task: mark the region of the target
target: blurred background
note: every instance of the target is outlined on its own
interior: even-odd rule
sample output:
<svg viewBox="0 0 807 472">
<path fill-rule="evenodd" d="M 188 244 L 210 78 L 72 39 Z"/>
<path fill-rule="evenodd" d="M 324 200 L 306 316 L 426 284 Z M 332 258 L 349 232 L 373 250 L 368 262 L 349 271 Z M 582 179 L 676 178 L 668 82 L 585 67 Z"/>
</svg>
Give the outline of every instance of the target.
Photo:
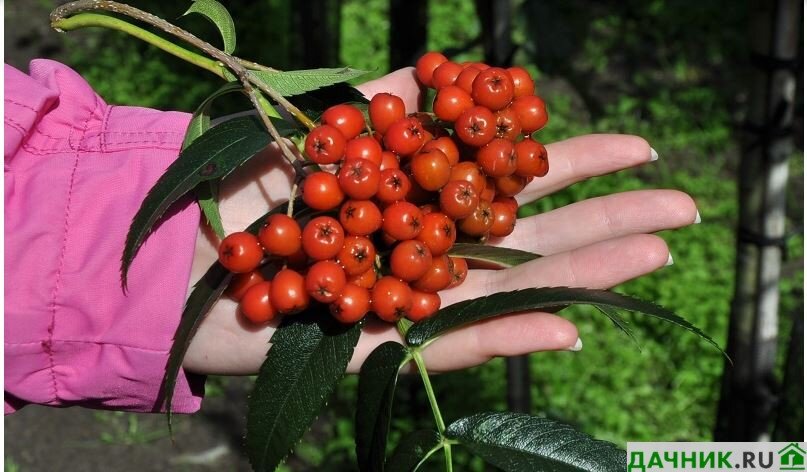
<svg viewBox="0 0 807 472">
<path fill-rule="evenodd" d="M 519 210 L 522 216 L 543 212 L 580 200 L 616 192 L 650 188 L 677 188 L 695 197 L 703 222 L 698 225 L 663 234 L 676 264 L 615 289 L 669 307 L 727 346 L 736 366 L 724 373 L 724 358 L 697 337 L 663 323 L 631 317 L 641 350 L 594 309 L 568 309 L 562 313 L 577 324 L 585 347 L 581 352 L 540 353 L 509 364 L 500 358 L 476 369 L 437 376 L 435 389 L 447 419 L 477 411 L 519 409 L 567 422 L 594 436 L 624 446 L 628 441 L 801 440 L 803 433 L 803 84 L 802 7 L 800 2 L 708 0 L 695 4 L 685 0 L 416 0 L 223 1 L 235 19 L 238 37 L 237 55 L 280 69 L 346 65 L 371 71 L 372 78 L 413 62 L 426 50 L 440 50 L 454 60 L 523 65 L 537 76 L 537 92 L 546 100 L 551 120 L 537 136 L 544 143 L 590 132 L 632 133 L 647 137 L 661 159 L 639 169 L 583 182 Z M 240 451 L 250 379 L 210 377 L 203 411 L 177 420 L 177 445 L 168 439 L 163 416 L 31 407 L 5 418 L 5 471 L 98 470 L 246 470 L 247 464 Z M 49 29 L 48 12 L 61 1 L 19 0 L 5 4 L 5 61 L 26 72 L 29 59 L 40 57 L 60 60 L 80 72 L 108 103 L 190 111 L 220 85 L 218 79 L 123 34 L 95 29 L 60 35 Z M 345 378 L 326 410 L 287 463 L 285 470 L 353 470 L 352 424 L 357 378 Z M 396 397 L 391 444 L 404 432 L 430 426 L 426 400 L 417 378 L 403 378 Z M 188 2 L 130 1 L 216 43 L 216 29 L 200 17 L 179 18 Z M 482 462 L 459 453 L 459 470 L 488 470 Z M 234 99 L 215 110 L 224 114 L 249 106 Z"/>
</svg>

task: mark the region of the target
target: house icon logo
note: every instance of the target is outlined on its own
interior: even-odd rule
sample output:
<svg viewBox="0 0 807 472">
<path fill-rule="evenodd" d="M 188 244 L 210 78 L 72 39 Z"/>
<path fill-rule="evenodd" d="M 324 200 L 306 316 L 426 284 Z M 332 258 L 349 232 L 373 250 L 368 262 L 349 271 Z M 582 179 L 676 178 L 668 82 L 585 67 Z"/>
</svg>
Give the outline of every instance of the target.
<svg viewBox="0 0 807 472">
<path fill-rule="evenodd" d="M 790 444 L 778 451 L 780 462 L 780 470 L 795 471 L 805 471 L 805 456 L 807 456 L 807 452 L 794 442 Z"/>
</svg>

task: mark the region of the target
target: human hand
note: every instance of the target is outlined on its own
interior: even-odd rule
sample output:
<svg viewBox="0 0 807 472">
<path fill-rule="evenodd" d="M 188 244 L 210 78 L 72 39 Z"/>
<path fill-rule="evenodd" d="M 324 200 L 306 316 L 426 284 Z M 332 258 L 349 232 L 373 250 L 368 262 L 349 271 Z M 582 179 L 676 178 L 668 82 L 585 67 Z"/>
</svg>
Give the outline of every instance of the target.
<svg viewBox="0 0 807 472">
<path fill-rule="evenodd" d="M 531 251 L 545 257 L 505 270 L 470 270 L 462 286 L 441 292 L 442 306 L 492 293 L 533 287 L 558 286 L 608 288 L 656 270 L 667 264 L 670 254 L 664 241 L 651 233 L 695 223 L 697 210 L 692 199 L 682 192 L 671 190 L 642 190 L 593 198 L 542 214 L 519 220 L 514 232 L 506 238 L 493 238 L 491 244 Z M 429 345 L 422 353 L 431 371 L 447 371 L 478 365 L 496 356 L 513 356 L 539 351 L 573 349 L 578 342 L 577 330 L 571 322 L 554 314 L 533 312 L 505 316 L 482 322 L 448 333 Z M 184 360 L 184 368 L 195 373 L 240 375 L 257 373 L 264 359 L 278 321 L 257 328 L 237 315 L 237 302 L 222 297 L 213 307 L 193 339 Z M 548 195 L 579 181 L 648 163 L 654 155 L 648 143 L 642 138 L 624 135 L 586 135 L 547 145 L 551 168 L 545 177 L 535 179 L 517 198 L 520 204 Z M 293 173 L 273 144 L 225 180 L 219 193 L 225 233 L 240 231 L 271 208 L 288 199 Z M 416 110 L 420 94 L 413 68 L 406 68 L 357 87 L 368 97 L 380 92 L 391 92 L 403 98 L 409 113 Z M 357 372 L 368 355 L 382 342 L 402 339 L 393 325 L 372 320 L 365 327 L 348 368 L 349 372 Z M 217 258 L 217 240 L 204 229 L 200 229 L 191 280 L 194 284 Z"/>
</svg>

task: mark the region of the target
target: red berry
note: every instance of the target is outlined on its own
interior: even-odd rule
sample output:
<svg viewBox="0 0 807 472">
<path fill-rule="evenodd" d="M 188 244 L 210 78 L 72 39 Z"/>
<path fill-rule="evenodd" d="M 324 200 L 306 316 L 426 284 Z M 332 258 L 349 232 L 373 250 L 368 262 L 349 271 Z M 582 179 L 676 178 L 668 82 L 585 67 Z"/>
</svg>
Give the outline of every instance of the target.
<svg viewBox="0 0 807 472">
<path fill-rule="evenodd" d="M 370 309 L 371 304 L 370 299 L 370 293 L 368 289 L 355 285 L 351 283 L 347 283 L 341 293 L 335 301 L 330 304 L 330 312 L 340 322 L 346 324 L 352 324 L 357 322 L 363 318 Z"/>
<path fill-rule="evenodd" d="M 432 79 L 434 88 L 438 90 L 445 86 L 454 85 L 459 75 L 463 69 L 459 64 L 449 61 L 447 61 L 439 65 L 434 71 Z"/>
<path fill-rule="evenodd" d="M 273 319 L 277 313 L 270 300 L 271 282 L 265 281 L 254 285 L 248 289 L 240 300 L 239 307 L 242 314 L 251 322 L 255 324 L 263 324 Z"/>
<path fill-rule="evenodd" d="M 257 237 L 248 232 L 237 232 L 231 234 L 223 239 L 218 250 L 219 258 L 219 262 L 228 270 L 235 273 L 241 273 L 250 272 L 257 268 L 263 258 L 264 254 Z"/>
<path fill-rule="evenodd" d="M 443 188 L 440 194 L 440 208 L 445 214 L 454 219 L 460 219 L 468 217 L 478 205 L 479 201 L 479 195 L 473 187 L 471 183 L 465 180 L 452 180 Z"/>
<path fill-rule="evenodd" d="M 456 239 L 456 229 L 454 221 L 445 214 L 438 212 L 432 212 L 423 216 L 422 223 L 422 229 L 417 239 L 425 244 L 433 256 L 441 255 L 447 252 L 453 245 Z"/>
<path fill-rule="evenodd" d="M 516 169 L 516 162 L 515 149 L 513 143 L 505 139 L 497 138 L 478 150 L 476 158 L 478 164 L 487 175 L 493 177 L 501 177 L 513 174 Z"/>
<path fill-rule="evenodd" d="M 346 141 L 341 132 L 335 127 L 326 125 L 322 125 L 313 129 L 306 138 L 305 143 L 305 153 L 311 160 L 318 164 L 332 164 L 338 162 L 343 156 L 345 151 Z"/>
<path fill-rule="evenodd" d="M 503 108 L 510 104 L 514 96 L 514 87 L 513 80 L 509 73 L 504 69 L 492 67 L 491 68 L 481 71 L 472 84 L 472 96 L 475 103 L 479 105 L 487 107 L 495 111 Z"/>
<path fill-rule="evenodd" d="M 480 200 L 484 200 L 490 202 L 492 202 L 496 195 L 495 179 L 487 176 L 486 181 L 486 185 L 484 190 L 480 194 Z"/>
<path fill-rule="evenodd" d="M 496 137 L 507 139 L 514 142 L 521 133 L 522 129 L 515 112 L 512 109 L 512 107 L 508 107 L 496 112 L 495 116 L 496 122 Z"/>
<path fill-rule="evenodd" d="M 433 106 L 433 110 L 436 116 L 441 120 L 453 122 L 465 111 L 475 105 L 470 94 L 459 87 L 452 85 L 443 87 L 439 89 L 434 99 Z"/>
<path fill-rule="evenodd" d="M 520 142 L 516 143 L 515 148 L 517 166 L 516 170 L 516 174 L 523 177 L 541 177 L 547 174 L 549 167 L 548 156 L 545 147 L 528 136 Z"/>
<path fill-rule="evenodd" d="M 445 136 L 431 140 L 425 143 L 421 150 L 422 151 L 428 151 L 432 149 L 438 149 L 443 152 L 448 160 L 450 166 L 455 166 L 459 161 L 459 150 L 452 138 Z"/>
<path fill-rule="evenodd" d="M 353 139 L 364 131 L 365 127 L 364 117 L 361 111 L 357 108 L 351 105 L 345 104 L 338 104 L 327 109 L 323 114 L 321 118 L 322 124 L 331 125 L 340 131 L 347 140 Z"/>
<path fill-rule="evenodd" d="M 410 181 L 406 174 L 399 169 L 388 169 L 381 172 L 381 179 L 376 198 L 383 203 L 391 203 L 397 201 L 403 200 L 409 192 L 412 186 Z"/>
<path fill-rule="evenodd" d="M 356 159 L 345 162 L 339 172 L 338 177 L 339 186 L 350 198 L 360 200 L 366 200 L 374 196 L 378 190 L 381 177 L 381 173 L 376 164 L 364 159 Z"/>
<path fill-rule="evenodd" d="M 492 202 L 504 204 L 514 213 L 517 213 L 519 207 L 517 201 L 514 197 L 497 196 Z"/>
<path fill-rule="evenodd" d="M 472 88 L 473 82 L 482 70 L 475 65 L 471 65 L 464 68 L 456 80 L 455 85 L 462 89 L 470 95 L 472 92 Z"/>
<path fill-rule="evenodd" d="M 367 200 L 348 200 L 342 206 L 340 210 L 339 220 L 347 234 L 363 236 L 369 235 L 381 228 L 382 218 L 381 212 L 377 205 L 371 201 Z"/>
<path fill-rule="evenodd" d="M 408 240 L 402 242 L 395 246 L 390 256 L 390 267 L 393 275 L 405 281 L 414 281 L 424 275 L 431 265 L 432 261 L 432 254 L 423 242 L 415 240 Z"/>
<path fill-rule="evenodd" d="M 392 323 L 409 314 L 412 307 L 412 291 L 408 285 L 395 277 L 385 276 L 378 280 L 372 290 L 372 306 L 373 310 L 381 319 Z"/>
<path fill-rule="evenodd" d="M 478 237 L 486 235 L 489 231 L 493 223 L 493 212 L 489 202 L 482 200 L 472 214 L 468 217 L 458 222 L 458 226 L 459 230 L 468 235 Z"/>
<path fill-rule="evenodd" d="M 457 137 L 464 143 L 471 146 L 480 147 L 488 143 L 495 137 L 496 131 L 496 121 L 492 111 L 484 106 L 475 106 L 462 113 L 456 121 L 454 125 Z"/>
<path fill-rule="evenodd" d="M 383 231 L 396 240 L 406 240 L 416 238 L 421 229 L 421 223 L 422 215 L 419 208 L 411 203 L 403 201 L 399 201 L 393 203 L 384 210 L 382 227 Z"/>
<path fill-rule="evenodd" d="M 349 236 L 345 238 L 344 244 L 337 256 L 337 260 L 342 266 L 348 276 L 360 275 L 373 267 L 375 261 L 376 251 L 372 242 L 367 238 L 360 236 Z"/>
<path fill-rule="evenodd" d="M 445 154 L 439 149 L 434 148 L 426 151 L 422 151 L 414 155 L 411 160 L 411 172 L 414 179 L 422 188 L 428 191 L 436 191 L 443 187 L 449 180 L 451 171 L 451 167 Z"/>
<path fill-rule="evenodd" d="M 382 156 L 381 163 L 379 167 L 381 171 L 388 169 L 396 169 L 400 168 L 400 164 L 399 159 L 395 153 L 388 151 L 383 151 Z"/>
<path fill-rule="evenodd" d="M 464 161 L 459 163 L 452 168 L 450 179 L 451 181 L 458 180 L 463 180 L 469 182 L 477 193 L 480 194 L 485 189 L 486 181 L 485 177 L 476 163 L 468 161 Z"/>
<path fill-rule="evenodd" d="M 433 256 L 433 262 L 426 274 L 412 284 L 412 289 L 430 293 L 435 293 L 448 287 L 452 280 L 452 276 L 449 269 L 449 257 L 445 255 L 440 256 Z"/>
<path fill-rule="evenodd" d="M 371 268 L 364 273 L 348 277 L 348 283 L 356 285 L 367 289 L 371 289 L 374 285 L 377 279 L 375 268 Z"/>
<path fill-rule="evenodd" d="M 273 214 L 267 220 L 266 225 L 259 231 L 259 239 L 261 244 L 266 252 L 271 255 L 285 256 L 291 256 L 300 250 L 301 246 L 301 230 L 299 225 L 296 220 L 284 214 Z"/>
<path fill-rule="evenodd" d="M 544 101 L 540 97 L 533 95 L 526 95 L 515 98 L 511 106 L 516 115 L 524 133 L 531 133 L 544 127 L 548 120 L 548 117 Z"/>
<path fill-rule="evenodd" d="M 412 307 L 407 317 L 410 320 L 416 323 L 432 316 L 439 310 L 441 303 L 440 297 L 435 293 L 430 293 L 413 290 L 412 293 L 413 302 Z"/>
<path fill-rule="evenodd" d="M 234 275 L 226 290 L 226 294 L 235 301 L 240 301 L 243 296 L 249 288 L 265 280 L 259 271 L 255 270 L 250 272 L 238 274 Z"/>
<path fill-rule="evenodd" d="M 329 172 L 319 171 L 311 174 L 306 177 L 303 183 L 302 190 L 302 197 L 304 202 L 310 207 L 317 210 L 329 210 L 335 208 L 341 203 L 345 196 L 341 188 L 337 177 Z"/>
<path fill-rule="evenodd" d="M 432 81 L 434 70 L 440 65 L 448 61 L 448 60 L 443 54 L 436 52 L 428 52 L 419 58 L 416 64 L 416 74 L 419 81 L 426 87 L 433 87 L 433 81 Z"/>
<path fill-rule="evenodd" d="M 344 244 L 344 232 L 339 222 L 333 218 L 326 216 L 322 216 L 311 219 L 305 227 L 302 234 L 302 245 L 304 250 L 309 257 L 316 260 L 323 260 L 332 258 L 336 256 Z"/>
<path fill-rule="evenodd" d="M 524 68 L 516 66 L 517 67 L 511 67 L 507 69 L 513 81 L 514 87 L 514 97 L 530 95 L 534 95 L 535 91 L 535 85 L 533 80 Z"/>
<path fill-rule="evenodd" d="M 516 222 L 516 212 L 511 209 L 507 203 L 494 202 L 490 205 L 494 215 L 494 220 L 490 230 L 490 236 L 503 237 L 510 235 L 514 230 Z"/>
<path fill-rule="evenodd" d="M 283 269 L 276 274 L 272 280 L 270 294 L 271 302 L 277 311 L 282 314 L 290 314 L 299 312 L 307 308 L 309 304 L 309 295 L 305 288 L 305 282 L 304 277 L 294 270 L 288 269 Z"/>
<path fill-rule="evenodd" d="M 384 134 L 392 123 L 405 117 L 405 104 L 401 98 L 389 93 L 377 93 L 370 101 L 368 109 L 369 114 L 372 125 L 375 131 Z"/>
<path fill-rule="evenodd" d="M 355 159 L 364 159 L 372 162 L 379 166 L 381 165 L 382 157 L 382 149 L 380 144 L 373 138 L 369 136 L 364 136 L 355 138 L 347 142 L 345 149 L 345 161 L 349 161 Z"/>
<path fill-rule="evenodd" d="M 328 260 L 324 260 L 316 263 L 311 266 L 305 278 L 305 288 L 309 295 L 316 300 L 323 303 L 329 303 L 337 299 L 346 285 L 346 276 L 344 270 L 335 262 Z"/>
<path fill-rule="evenodd" d="M 408 156 L 418 151 L 425 141 L 425 131 L 421 123 L 415 118 L 407 117 L 393 123 L 389 128 L 383 138 L 386 149 L 391 151 L 401 156 Z"/>
<path fill-rule="evenodd" d="M 528 183 L 527 178 L 514 174 L 509 176 L 501 177 L 495 179 L 495 183 L 497 195 L 505 197 L 513 197 L 521 192 L 525 188 Z"/>
<path fill-rule="evenodd" d="M 467 276 L 468 270 L 467 262 L 464 258 L 454 257 L 449 257 L 449 269 L 451 276 L 451 282 L 448 288 L 453 288 L 462 284 Z"/>
</svg>

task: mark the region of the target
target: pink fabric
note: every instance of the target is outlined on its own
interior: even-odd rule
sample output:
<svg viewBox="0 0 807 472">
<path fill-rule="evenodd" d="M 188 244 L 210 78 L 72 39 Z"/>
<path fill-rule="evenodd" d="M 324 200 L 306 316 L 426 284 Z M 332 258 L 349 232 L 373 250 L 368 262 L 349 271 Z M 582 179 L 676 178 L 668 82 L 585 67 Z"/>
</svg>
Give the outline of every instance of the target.
<svg viewBox="0 0 807 472">
<path fill-rule="evenodd" d="M 155 411 L 155 405 L 170 346 L 185 301 L 199 219 L 199 209 L 188 200 L 176 204 L 137 255 L 129 273 L 128 294 L 121 292 L 119 263 L 128 227 L 145 194 L 177 155 L 189 118 L 188 114 L 107 105 L 76 72 L 57 62 L 37 59 L 30 64 L 30 76 L 5 65 L 5 290 L 5 410 L 7 414 L 30 402 L 60 407 L 75 405 L 136 411 Z M 177 412 L 194 412 L 200 407 L 204 378 L 180 374 L 173 405 Z"/>
</svg>

